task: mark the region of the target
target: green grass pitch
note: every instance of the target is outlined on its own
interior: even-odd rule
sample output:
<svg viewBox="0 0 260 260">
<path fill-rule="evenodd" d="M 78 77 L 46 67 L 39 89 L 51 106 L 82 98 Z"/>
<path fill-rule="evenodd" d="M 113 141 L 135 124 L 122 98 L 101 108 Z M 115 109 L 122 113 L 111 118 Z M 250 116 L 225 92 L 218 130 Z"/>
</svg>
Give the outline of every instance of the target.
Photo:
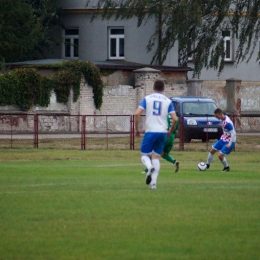
<svg viewBox="0 0 260 260">
<path fill-rule="evenodd" d="M 221 173 L 223 167 L 215 156 L 210 169 L 204 172 L 197 171 L 198 161 L 205 161 L 208 152 L 176 152 L 172 151 L 172 155 L 180 161 L 180 171 L 176 174 L 172 165 L 161 158 L 161 171 L 158 179 L 157 190 L 150 190 L 145 183 L 145 175 L 141 174 L 143 168 L 138 151 L 82 151 L 60 150 L 0 150 L 0 260 L 19 259 L 41 259 L 132 260 L 246 260 L 260 260 L 260 153 L 246 153 L 234 152 L 227 157 L 232 172 Z"/>
</svg>

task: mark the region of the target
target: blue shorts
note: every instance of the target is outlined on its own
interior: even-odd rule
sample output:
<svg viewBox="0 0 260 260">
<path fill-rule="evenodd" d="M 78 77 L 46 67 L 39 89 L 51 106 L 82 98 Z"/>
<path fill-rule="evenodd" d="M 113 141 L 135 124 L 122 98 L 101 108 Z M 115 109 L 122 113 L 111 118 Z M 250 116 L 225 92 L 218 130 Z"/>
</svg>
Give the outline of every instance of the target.
<svg viewBox="0 0 260 260">
<path fill-rule="evenodd" d="M 149 154 L 154 153 L 158 155 L 161 155 L 162 152 L 167 138 L 167 133 L 154 133 L 148 132 L 150 133 L 145 133 L 144 137 L 141 144 L 141 148 L 140 149 L 142 154 Z"/>
<path fill-rule="evenodd" d="M 226 146 L 229 142 L 226 142 L 220 139 L 217 142 L 212 145 L 212 148 L 216 150 L 218 150 L 223 154 L 227 155 L 230 154 L 230 153 L 233 149 L 235 146 L 235 145 L 234 141 L 228 149 Z"/>
</svg>

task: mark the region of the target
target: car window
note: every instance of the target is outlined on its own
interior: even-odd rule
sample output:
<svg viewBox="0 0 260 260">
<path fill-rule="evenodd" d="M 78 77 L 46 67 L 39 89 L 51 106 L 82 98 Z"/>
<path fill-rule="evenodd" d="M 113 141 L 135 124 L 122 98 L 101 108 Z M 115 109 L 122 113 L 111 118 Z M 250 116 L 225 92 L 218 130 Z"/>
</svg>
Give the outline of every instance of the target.
<svg viewBox="0 0 260 260">
<path fill-rule="evenodd" d="M 174 108 L 175 106 L 175 111 L 177 116 L 180 116 L 180 104 L 177 102 L 173 102 Z"/>
<path fill-rule="evenodd" d="M 215 103 L 211 102 L 186 102 L 184 103 L 183 104 L 183 114 L 198 115 L 214 115 L 214 111 L 217 107 Z"/>
</svg>

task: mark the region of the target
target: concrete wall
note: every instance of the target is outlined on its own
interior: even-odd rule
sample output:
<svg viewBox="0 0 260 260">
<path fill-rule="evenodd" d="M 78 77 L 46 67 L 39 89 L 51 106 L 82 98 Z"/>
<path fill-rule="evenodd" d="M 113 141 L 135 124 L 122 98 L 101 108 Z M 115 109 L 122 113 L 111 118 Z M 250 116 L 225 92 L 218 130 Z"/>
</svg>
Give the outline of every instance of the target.
<svg viewBox="0 0 260 260">
<path fill-rule="evenodd" d="M 227 98 L 226 81 L 203 81 L 202 84 L 202 96 L 208 97 L 212 99 L 216 102 L 217 106 L 221 108 L 222 109 L 226 110 L 227 106 Z"/>
<path fill-rule="evenodd" d="M 198 81 L 202 84 L 199 86 L 196 84 L 198 80 L 191 81 L 188 85 L 188 92 L 190 87 L 191 88 L 199 89 L 202 96 L 208 97 L 212 98 L 216 102 L 217 106 L 221 108 L 225 111 L 230 114 L 235 126 L 236 130 L 242 132 L 259 132 L 260 128 L 260 82 L 243 82 L 238 79 L 232 78 L 225 81 Z"/>
<path fill-rule="evenodd" d="M 241 110 L 242 114 L 249 113 L 260 113 L 260 82 L 245 82 L 241 81 L 241 84 L 235 90 L 238 95 L 239 92 L 241 99 Z M 227 98 L 228 98 L 227 81 L 203 81 L 202 86 L 202 95 L 213 99 L 219 107 L 225 110 L 228 110 Z"/>
<path fill-rule="evenodd" d="M 55 92 L 51 92 L 50 105 L 47 107 L 33 106 L 29 111 L 25 112 L 19 111 L 19 107 L 11 106 L 0 107 L 0 114 L 15 114 L 20 113 L 29 114 L 33 114 L 37 113 L 39 117 L 39 131 L 55 132 L 56 131 L 71 131 L 76 132 L 81 130 L 81 120 L 80 115 L 98 115 L 95 119 L 87 116 L 87 127 L 88 131 L 92 131 L 98 127 L 99 131 L 106 131 L 106 117 L 99 117 L 102 115 L 132 115 L 135 111 L 141 100 L 144 96 L 153 92 L 153 84 L 156 79 L 160 78 L 164 80 L 166 85 L 165 95 L 169 97 L 179 95 L 186 95 L 187 91 L 187 86 L 185 82 L 186 72 L 161 72 L 157 70 L 149 68 L 144 68 L 133 71 L 119 70 L 102 78 L 105 86 L 102 106 L 98 111 L 94 105 L 92 87 L 88 85 L 82 80 L 78 102 L 73 102 L 73 91 L 71 91 L 67 104 L 61 103 L 57 103 Z M 111 131 L 116 130 L 118 131 L 129 130 L 129 117 L 121 117 L 116 117 L 116 120 L 108 130 Z M 33 125 L 33 115 L 29 115 L 28 118 L 25 116 L 21 116 L 19 123 L 13 130 L 23 129 L 26 131 L 26 126 Z M 10 124 L 7 117 L 4 115 L 0 117 L 0 131 L 8 131 Z M 33 131 L 33 127 L 29 127 L 27 131 Z M 49 73 L 44 71 L 45 76 Z M 111 126 L 111 121 L 109 125 Z"/>
<path fill-rule="evenodd" d="M 187 86 L 184 80 L 185 76 L 185 73 L 174 72 L 168 73 L 161 73 L 160 71 L 148 68 L 137 70 L 131 73 L 120 72 L 118 71 L 113 74 L 103 78 L 103 80 L 105 83 L 103 103 L 100 110 L 95 110 L 93 102 L 92 105 L 93 105 L 91 111 L 97 114 L 116 114 L 114 115 L 123 114 L 133 114 L 139 103 L 144 96 L 152 93 L 154 80 L 160 78 L 164 80 L 166 85 L 165 94 L 168 97 L 181 95 L 185 95 L 187 91 Z M 120 78 L 121 78 L 124 83 L 125 84 L 120 84 Z M 130 86 L 129 82 L 132 82 L 133 80 L 134 84 Z M 93 90 L 87 86 L 89 92 Z M 127 79 L 129 80 L 127 84 Z M 111 84 L 116 83 L 118 84 Z"/>
<path fill-rule="evenodd" d="M 39 113 L 41 121 L 39 127 L 39 131 L 54 131 L 58 130 L 67 131 L 79 131 L 81 128 L 81 119 L 78 117 L 68 117 L 71 115 L 77 116 L 84 115 L 132 115 L 143 97 L 153 92 L 153 84 L 155 80 L 159 78 L 164 80 L 166 86 L 165 93 L 166 97 L 191 95 L 208 97 L 213 99 L 219 107 L 237 116 L 235 123 L 237 128 L 243 131 L 254 131 L 259 130 L 259 118 L 247 118 L 239 119 L 245 114 L 260 113 L 260 83 L 242 82 L 241 80 L 232 78 L 225 81 L 218 82 L 214 81 L 191 80 L 184 82 L 185 72 L 163 72 L 149 68 L 144 68 L 133 71 L 118 70 L 102 79 L 105 85 L 102 107 L 98 110 L 94 106 L 92 87 L 87 85 L 83 80 L 81 84 L 80 96 L 77 102 L 73 102 L 73 92 L 70 93 L 69 101 L 65 104 L 57 103 L 55 93 L 52 92 L 49 106 L 45 107 L 33 106 L 30 111 L 22 113 L 29 114 Z M 93 130 L 98 125 L 100 130 L 106 130 L 104 118 L 99 117 L 94 124 L 91 118 L 87 123 L 88 131 Z M 129 130 L 129 118 L 117 118 L 118 122 L 114 122 L 112 130 L 123 130 L 122 126 Z M 16 119 L 17 123 L 14 127 L 23 129 L 33 124 L 33 117 L 28 121 L 25 119 Z M 12 106 L 0 107 L 0 114 L 16 113 L 20 113 L 19 108 Z M 7 118 L 3 115 L 1 118 L 0 130 L 4 131 L 7 130 Z M 63 120 L 54 114 L 63 114 Z M 50 115 L 44 117 L 46 113 Z"/>
<path fill-rule="evenodd" d="M 238 80 L 239 86 L 231 86 L 229 90 L 226 83 L 237 79 L 230 79 L 227 81 L 205 81 L 199 80 L 200 90 L 196 92 L 190 88 L 194 88 L 194 83 L 190 83 L 186 84 L 184 72 L 162 72 L 148 68 L 133 71 L 117 70 L 113 73 L 102 78 L 105 86 L 104 91 L 103 104 L 100 110 L 96 110 L 94 106 L 92 87 L 89 86 L 82 82 L 80 96 L 77 102 L 73 102 L 72 90 L 68 103 L 66 104 L 57 103 L 55 93 L 51 92 L 50 105 L 47 107 L 34 106 L 28 113 L 40 113 L 46 112 L 72 114 L 70 115 L 88 114 L 90 115 L 95 113 L 104 115 L 113 114 L 132 114 L 135 110 L 142 98 L 152 92 L 153 83 L 156 78 L 160 78 L 164 80 L 166 85 L 165 94 L 167 97 L 188 95 L 203 96 L 212 98 L 220 108 L 234 112 L 237 105 L 237 100 L 240 99 L 241 103 L 240 108 L 241 112 L 260 112 L 260 82 L 245 82 Z M 4 113 L 13 112 L 11 113 L 19 112 L 19 108 L 15 106 L 0 106 L 0 112 Z M 44 75 L 52 75 L 53 72 L 44 71 Z M 229 99 L 231 104 L 226 101 Z"/>
<path fill-rule="evenodd" d="M 247 111 L 251 112 L 255 111 L 259 112 L 260 110 L 260 83 L 258 82 L 242 82 L 241 85 L 241 90 L 240 88 L 242 98 L 241 99 L 241 107 L 242 111 Z"/>
</svg>

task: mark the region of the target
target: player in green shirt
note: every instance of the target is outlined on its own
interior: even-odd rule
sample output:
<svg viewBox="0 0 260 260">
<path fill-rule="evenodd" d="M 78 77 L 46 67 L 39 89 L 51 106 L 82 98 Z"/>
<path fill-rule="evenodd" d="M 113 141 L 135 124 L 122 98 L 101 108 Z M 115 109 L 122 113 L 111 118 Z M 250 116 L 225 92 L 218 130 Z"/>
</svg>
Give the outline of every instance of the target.
<svg viewBox="0 0 260 260">
<path fill-rule="evenodd" d="M 179 126 L 179 119 L 178 117 L 177 123 L 173 132 L 170 137 L 166 140 L 163 151 L 161 155 L 161 157 L 173 164 L 175 168 L 175 172 L 176 174 L 179 170 L 179 162 L 175 159 L 169 154 L 172 149 L 172 148 L 174 144 L 175 136 L 178 130 Z M 171 116 L 168 115 L 168 129 L 170 129 L 172 123 L 172 119 Z M 146 169 L 141 173 L 146 173 L 147 171 L 147 169 Z"/>
</svg>

